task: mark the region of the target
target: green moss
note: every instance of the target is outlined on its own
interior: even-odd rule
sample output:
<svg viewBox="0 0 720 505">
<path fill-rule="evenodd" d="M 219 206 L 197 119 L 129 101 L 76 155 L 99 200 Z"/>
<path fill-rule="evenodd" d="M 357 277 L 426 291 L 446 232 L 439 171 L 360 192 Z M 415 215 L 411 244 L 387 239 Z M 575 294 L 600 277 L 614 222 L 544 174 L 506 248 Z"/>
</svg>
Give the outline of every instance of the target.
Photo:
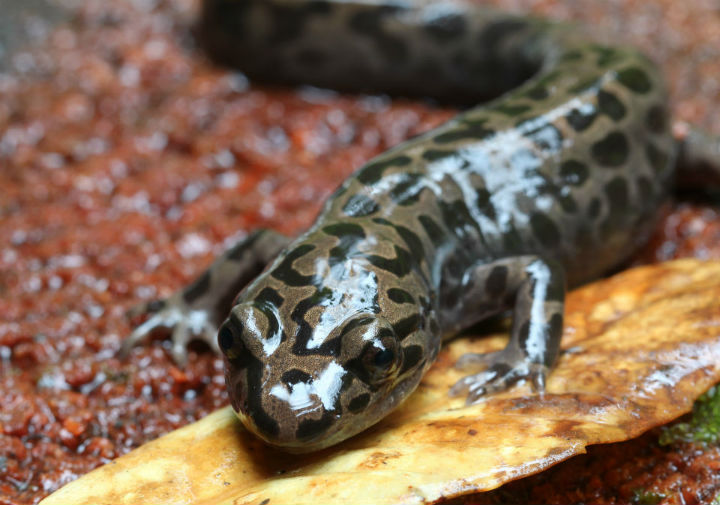
<svg viewBox="0 0 720 505">
<path fill-rule="evenodd" d="M 666 498 L 666 494 L 651 491 L 635 490 L 631 502 L 634 505 L 655 505 L 659 503 Z"/>
<path fill-rule="evenodd" d="M 679 442 L 690 442 L 706 444 L 717 444 L 720 440 L 720 386 L 715 386 L 700 397 L 694 404 L 691 419 L 687 422 L 677 422 L 663 429 L 659 441 L 661 445 L 667 445 Z"/>
</svg>

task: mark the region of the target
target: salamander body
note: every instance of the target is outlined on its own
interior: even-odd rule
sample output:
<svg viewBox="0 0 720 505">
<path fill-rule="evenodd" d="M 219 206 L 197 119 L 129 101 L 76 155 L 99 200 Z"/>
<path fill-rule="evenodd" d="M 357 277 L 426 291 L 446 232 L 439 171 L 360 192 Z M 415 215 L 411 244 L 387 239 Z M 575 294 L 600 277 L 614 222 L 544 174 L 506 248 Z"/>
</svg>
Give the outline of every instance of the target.
<svg viewBox="0 0 720 505">
<path fill-rule="evenodd" d="M 228 392 L 242 423 L 267 442 L 293 451 L 315 450 L 339 442 L 372 425 L 401 403 L 416 387 L 446 338 L 481 320 L 512 308 L 513 322 L 508 347 L 497 354 L 464 356 L 461 364 L 481 366 L 454 386 L 452 393 L 467 395 L 469 402 L 527 379 L 540 391 L 558 354 L 566 286 L 592 279 L 621 264 L 649 234 L 672 180 L 676 147 L 668 129 L 666 88 L 656 66 L 632 48 L 597 45 L 564 25 L 500 13 L 469 4 L 449 2 L 298 0 L 207 0 L 202 23 L 207 48 L 221 60 L 237 66 L 253 78 L 318 85 L 353 91 L 383 91 L 426 96 L 466 104 L 501 95 L 488 103 L 470 108 L 440 127 L 397 146 L 362 166 L 335 191 L 311 228 L 293 240 L 268 231 L 254 232 L 219 258 L 197 281 L 172 297 L 151 307 L 155 312 L 125 343 L 129 347 L 157 326 L 173 326 L 173 354 L 182 362 L 188 338 L 202 335 L 225 355 Z"/>
</svg>

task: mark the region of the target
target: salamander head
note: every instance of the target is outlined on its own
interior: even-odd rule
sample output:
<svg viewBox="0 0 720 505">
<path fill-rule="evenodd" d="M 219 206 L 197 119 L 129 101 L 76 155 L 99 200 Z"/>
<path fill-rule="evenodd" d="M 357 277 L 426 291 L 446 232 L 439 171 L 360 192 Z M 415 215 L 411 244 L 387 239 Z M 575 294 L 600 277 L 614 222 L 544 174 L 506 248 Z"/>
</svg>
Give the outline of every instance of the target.
<svg viewBox="0 0 720 505">
<path fill-rule="evenodd" d="M 247 428 L 268 443 L 292 452 L 312 451 L 338 443 L 375 423 L 401 402 L 416 386 L 422 376 L 424 360 L 416 359 L 408 360 L 396 332 L 388 321 L 380 315 L 364 312 L 352 314 L 339 321 L 323 335 L 317 335 L 323 329 L 283 322 L 276 306 L 249 301 L 236 305 L 219 331 L 218 340 L 224 355 L 226 367 L 226 380 L 234 409 Z"/>
</svg>

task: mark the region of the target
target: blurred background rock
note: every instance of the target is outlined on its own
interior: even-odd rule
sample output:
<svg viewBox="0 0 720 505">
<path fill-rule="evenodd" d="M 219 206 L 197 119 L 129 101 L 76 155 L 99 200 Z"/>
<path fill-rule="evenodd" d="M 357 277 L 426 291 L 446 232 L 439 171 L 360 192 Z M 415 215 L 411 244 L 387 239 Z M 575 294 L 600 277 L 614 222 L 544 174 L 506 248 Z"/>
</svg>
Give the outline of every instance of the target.
<svg viewBox="0 0 720 505">
<path fill-rule="evenodd" d="M 0 71 L 7 71 L 12 61 L 12 55 L 15 49 L 28 45 L 40 43 L 44 40 L 50 27 L 64 18 L 65 10 L 60 2 L 49 0 L 0 0 Z"/>
</svg>

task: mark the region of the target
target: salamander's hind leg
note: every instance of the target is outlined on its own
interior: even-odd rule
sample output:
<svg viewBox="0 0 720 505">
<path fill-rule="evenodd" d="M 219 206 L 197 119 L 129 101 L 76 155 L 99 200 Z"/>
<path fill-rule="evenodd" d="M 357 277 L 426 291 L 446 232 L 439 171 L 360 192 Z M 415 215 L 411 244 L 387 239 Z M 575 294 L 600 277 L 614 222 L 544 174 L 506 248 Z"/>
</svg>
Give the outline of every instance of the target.
<svg viewBox="0 0 720 505">
<path fill-rule="evenodd" d="M 122 356 L 128 355 L 130 349 L 156 330 L 161 328 L 170 330 L 172 337 L 172 356 L 176 363 L 183 365 L 187 358 L 186 346 L 190 340 L 195 338 L 206 341 L 215 351 L 219 352 L 216 336 L 218 327 L 227 315 L 234 299 L 241 289 L 260 273 L 265 266 L 289 243 L 290 239 L 275 232 L 260 229 L 241 240 L 215 260 L 209 268 L 189 285 L 163 300 L 156 300 L 141 304 L 131 309 L 128 314 L 131 317 L 147 314 L 151 314 L 149 318 L 137 327 L 123 343 L 118 354 Z"/>
<path fill-rule="evenodd" d="M 565 276 L 563 267 L 558 263 L 535 256 L 520 256 L 501 260 L 475 267 L 469 274 L 465 299 L 471 301 L 474 295 L 476 302 L 486 304 L 494 302 L 483 299 L 492 296 L 499 307 L 514 300 L 513 318 L 510 341 L 502 351 L 486 354 L 465 354 L 458 362 L 458 366 L 482 365 L 487 367 L 482 372 L 465 377 L 457 382 L 450 391 L 453 396 L 467 393 L 467 404 L 474 403 L 485 394 L 504 390 L 520 380 L 530 379 L 537 391 L 544 392 L 545 376 L 557 358 L 563 325 L 563 312 L 565 289 Z M 488 281 L 492 278 L 492 289 L 488 289 Z"/>
</svg>

